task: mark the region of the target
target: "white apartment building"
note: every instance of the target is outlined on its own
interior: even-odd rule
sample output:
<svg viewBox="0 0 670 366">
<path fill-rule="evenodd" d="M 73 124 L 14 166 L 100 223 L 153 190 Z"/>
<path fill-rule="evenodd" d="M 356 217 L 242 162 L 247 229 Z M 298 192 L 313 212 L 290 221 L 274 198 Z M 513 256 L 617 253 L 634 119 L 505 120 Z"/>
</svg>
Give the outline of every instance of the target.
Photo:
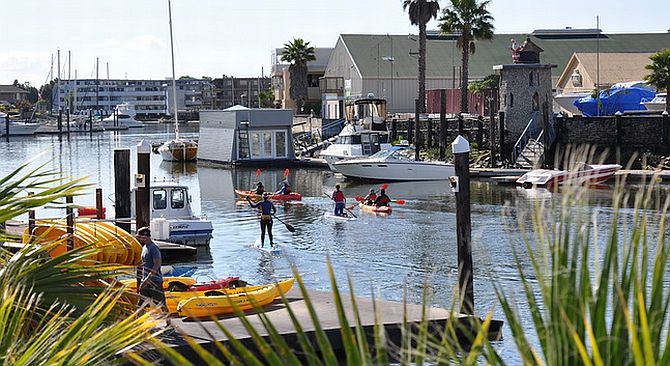
<svg viewBox="0 0 670 366">
<path fill-rule="evenodd" d="M 73 113 L 86 110 L 97 111 L 104 115 L 111 114 L 116 105 L 126 102 L 134 104 L 138 119 L 154 119 L 173 114 L 172 93 L 172 79 L 160 80 L 142 80 L 112 79 L 99 80 L 93 79 L 81 79 L 79 80 L 61 80 L 59 88 L 54 88 L 54 94 L 58 93 L 58 98 L 54 98 L 53 108 L 56 113 L 59 108 L 65 110 L 69 108 Z M 195 79 L 177 80 L 177 107 L 180 112 L 194 112 L 204 108 L 211 108 L 213 93 L 213 85 L 209 80 Z"/>
</svg>

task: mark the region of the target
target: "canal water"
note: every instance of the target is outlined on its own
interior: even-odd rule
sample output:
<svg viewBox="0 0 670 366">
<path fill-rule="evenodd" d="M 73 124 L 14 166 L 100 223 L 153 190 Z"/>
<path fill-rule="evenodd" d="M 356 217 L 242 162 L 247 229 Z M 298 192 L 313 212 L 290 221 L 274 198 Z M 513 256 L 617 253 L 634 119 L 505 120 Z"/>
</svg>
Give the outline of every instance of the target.
<svg viewBox="0 0 670 366">
<path fill-rule="evenodd" d="M 328 170 L 313 168 L 290 169 L 289 180 L 294 190 L 304 195 L 303 201 L 277 205 L 277 216 L 297 229 L 292 234 L 277 220 L 274 224 L 275 241 L 284 247 L 282 256 L 271 257 L 249 247 L 260 236 L 256 212 L 235 196 L 234 189 L 250 189 L 257 180 L 263 181 L 268 190 L 275 188 L 283 178 L 284 166 L 262 168 L 258 177 L 256 169 L 229 169 L 198 166 L 193 163 L 166 163 L 156 154 L 151 155 L 151 173 L 154 180 L 173 180 L 189 187 L 195 213 L 207 216 L 215 226 L 210 248 L 200 251 L 196 260 L 183 264 L 199 266 L 195 276 L 203 279 L 237 276 L 255 285 L 291 276 L 291 265 L 297 266 L 307 286 L 312 289 L 327 290 L 331 288 L 326 263 L 330 257 L 342 289 L 346 289 L 347 275 L 351 276 L 357 294 L 363 296 L 380 296 L 384 299 L 402 301 L 405 288 L 409 302 L 420 302 L 424 284 L 432 289 L 434 306 L 450 307 L 457 280 L 457 265 L 455 199 L 446 182 L 391 183 L 386 192 L 394 199 L 405 199 L 407 204 L 395 206 L 391 216 L 379 216 L 354 209 L 358 221 L 338 223 L 325 220 L 322 214 L 333 209 L 333 204 L 323 193 L 331 193 L 335 184 L 339 183 L 352 206 L 354 196 L 364 196 L 370 188 L 377 188 L 380 184 L 340 181 Z M 520 300 L 524 298 L 514 259 L 514 250 L 525 252 L 518 222 L 531 227 L 529 214 L 537 204 L 554 204 L 560 206 L 561 195 L 542 190 L 525 190 L 476 179 L 471 188 L 472 214 L 472 245 L 474 265 L 475 308 L 481 316 L 493 308 L 496 319 L 505 319 L 494 293 L 494 283 L 500 285 L 509 296 Z M 171 125 L 158 125 L 126 131 L 76 135 L 60 139 L 54 135 L 15 137 L 8 143 L 0 139 L 0 177 L 32 158 L 70 177 L 87 177 L 87 182 L 103 188 L 106 210 L 112 209 L 114 188 L 113 148 L 131 148 L 131 173 L 136 171 L 136 146 L 143 138 L 153 143 L 171 138 Z M 608 186 L 591 192 L 587 206 L 580 208 L 603 224 L 611 219 L 613 190 Z M 504 339 L 498 346 L 506 360 L 518 360 L 510 330 L 505 328 Z M 77 204 L 94 206 L 95 198 L 92 189 L 87 195 L 74 199 Z M 61 216 L 63 212 L 45 210 L 37 213 L 37 218 Z M 610 225 L 600 225 L 596 228 L 601 238 L 605 238 Z M 528 316 L 528 310 L 524 302 L 518 302 L 519 312 Z M 197 131 L 186 127 L 182 133 L 186 136 L 197 136 Z M 660 201 L 667 195 L 665 188 L 659 188 L 656 193 Z M 529 315 L 524 325 L 532 326 Z"/>
</svg>

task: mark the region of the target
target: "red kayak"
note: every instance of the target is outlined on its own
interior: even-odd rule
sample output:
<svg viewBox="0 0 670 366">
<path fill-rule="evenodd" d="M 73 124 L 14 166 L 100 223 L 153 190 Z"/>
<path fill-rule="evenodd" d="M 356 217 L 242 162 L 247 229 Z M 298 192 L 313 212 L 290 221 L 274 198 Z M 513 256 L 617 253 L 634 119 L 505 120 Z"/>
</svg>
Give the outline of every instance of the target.
<svg viewBox="0 0 670 366">
<path fill-rule="evenodd" d="M 239 280 L 239 277 L 228 277 L 224 279 L 214 280 L 207 282 L 194 284 L 189 287 L 187 291 L 204 291 L 222 289 L 231 288 L 242 287 L 246 286 L 246 282 Z"/>
<path fill-rule="evenodd" d="M 298 193 L 293 192 L 288 194 L 273 194 L 269 195 L 269 199 L 279 201 L 285 201 L 300 200 L 302 199 L 302 195 Z M 243 198 L 250 197 L 252 200 L 257 201 L 262 199 L 262 196 L 257 194 L 253 191 L 249 191 L 235 190 L 236 194 Z"/>
<path fill-rule="evenodd" d="M 390 206 L 381 206 L 367 205 L 362 202 L 361 201 L 360 206 L 361 210 L 369 212 L 380 213 L 390 214 L 392 211 L 392 207 Z"/>
</svg>

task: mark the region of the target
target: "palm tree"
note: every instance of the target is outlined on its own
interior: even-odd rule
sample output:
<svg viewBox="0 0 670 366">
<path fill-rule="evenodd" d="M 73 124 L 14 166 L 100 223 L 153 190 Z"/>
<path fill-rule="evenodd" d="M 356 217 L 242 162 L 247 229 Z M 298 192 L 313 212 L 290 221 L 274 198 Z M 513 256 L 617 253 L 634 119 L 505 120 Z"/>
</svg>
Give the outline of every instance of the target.
<svg viewBox="0 0 670 366">
<path fill-rule="evenodd" d="M 93 263 L 88 259 L 100 249 L 81 247 L 54 257 L 49 254 L 56 247 L 64 243 L 60 240 L 52 243 L 41 242 L 42 246 L 26 245 L 15 254 L 0 248 L 0 327 L 2 334 L 0 341 L 0 365 L 90 365 L 127 363 L 120 356 L 120 352 L 152 337 L 150 329 L 156 325 L 151 313 L 140 314 L 122 289 L 106 285 L 104 279 L 120 274 L 123 270 L 117 266 Z M 24 214 L 29 210 L 62 202 L 64 197 L 80 194 L 87 185 L 82 185 L 80 180 L 65 181 L 55 172 L 43 171 L 43 166 L 31 171 L 27 163 L 0 179 L 0 223 Z M 0 226 L 0 241 L 22 241 L 9 235 Z M 36 192 L 32 195 L 26 195 L 27 191 Z"/>
<path fill-rule="evenodd" d="M 645 77 L 645 81 L 649 84 L 654 86 L 659 90 L 665 90 L 666 94 L 666 102 L 665 111 L 670 112 L 670 49 L 664 49 L 650 57 L 652 63 L 645 66 L 646 69 L 651 71 L 651 73 Z"/>
<path fill-rule="evenodd" d="M 314 47 L 309 46 L 310 42 L 306 42 L 302 39 L 296 38 L 292 42 L 284 44 L 284 48 L 281 57 L 281 61 L 288 62 L 291 64 L 289 67 L 290 87 L 289 92 L 290 96 L 296 103 L 297 111 L 300 112 L 307 96 L 307 89 L 308 85 L 307 76 L 308 71 L 307 66 L 307 62 L 316 60 L 315 51 Z"/>
<path fill-rule="evenodd" d="M 451 0 L 451 6 L 444 9 L 439 26 L 442 33 L 458 33 L 457 45 L 462 51 L 461 103 L 461 113 L 468 113 L 468 74 L 469 55 L 475 53 L 475 40 L 490 40 L 493 36 L 494 27 L 492 24 L 493 18 L 486 8 L 490 1 L 486 0 L 479 4 L 476 0 Z"/>
<path fill-rule="evenodd" d="M 428 22 L 432 19 L 436 18 L 440 8 L 437 1 L 427 0 L 403 0 L 403 9 L 408 11 L 411 24 L 419 26 L 419 47 L 418 70 L 418 74 L 419 90 L 418 94 L 420 113 L 425 113 L 425 107 L 426 93 L 425 89 L 426 69 L 426 27 Z"/>
</svg>

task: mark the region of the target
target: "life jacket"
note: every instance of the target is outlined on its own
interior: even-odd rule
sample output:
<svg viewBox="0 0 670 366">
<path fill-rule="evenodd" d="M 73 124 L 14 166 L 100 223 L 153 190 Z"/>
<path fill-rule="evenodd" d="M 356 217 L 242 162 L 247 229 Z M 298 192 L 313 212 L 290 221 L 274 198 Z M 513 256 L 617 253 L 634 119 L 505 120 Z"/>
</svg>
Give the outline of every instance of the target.
<svg viewBox="0 0 670 366">
<path fill-rule="evenodd" d="M 259 187 L 255 189 L 254 193 L 258 195 L 262 195 L 265 191 L 263 186 Z"/>
<path fill-rule="evenodd" d="M 368 202 L 368 206 L 371 202 L 372 204 L 377 198 L 377 194 L 375 193 L 370 193 L 372 194 L 368 194 L 367 198 L 366 196 L 366 201 Z"/>
<path fill-rule="evenodd" d="M 333 194 L 333 200 L 336 202 L 345 202 L 346 199 L 343 192 L 341 191 L 335 191 Z"/>
<path fill-rule="evenodd" d="M 383 196 L 379 196 L 375 201 L 375 204 L 378 206 L 387 206 L 391 201 L 389 197 L 385 195 L 381 195 Z"/>
</svg>

